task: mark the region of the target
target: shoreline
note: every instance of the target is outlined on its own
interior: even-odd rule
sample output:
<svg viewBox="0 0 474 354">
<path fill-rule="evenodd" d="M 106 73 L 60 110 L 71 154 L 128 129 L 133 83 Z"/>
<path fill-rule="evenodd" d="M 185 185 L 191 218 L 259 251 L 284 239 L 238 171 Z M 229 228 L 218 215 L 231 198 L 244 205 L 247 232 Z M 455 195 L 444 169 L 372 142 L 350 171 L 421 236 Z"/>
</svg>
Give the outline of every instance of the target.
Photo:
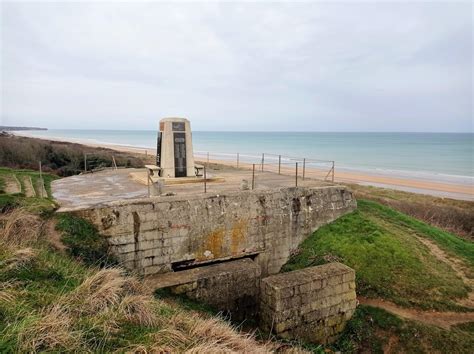
<svg viewBox="0 0 474 354">
<path fill-rule="evenodd" d="M 414 193 L 431 195 L 432 196 L 464 200 L 474 201 L 474 184 L 460 184 L 446 182 L 423 179 L 414 177 L 410 178 L 386 175 L 381 173 L 373 174 L 358 171 L 350 172 L 346 170 L 337 168 L 337 160 L 334 178 L 334 183 L 351 183 L 398 190 Z M 23 132 L 9 132 L 19 136 L 44 140 L 66 142 L 80 144 L 96 148 L 107 148 L 118 151 L 134 153 L 146 155 L 149 154 L 155 155 L 155 149 L 150 148 L 108 143 L 97 143 L 84 139 L 53 137 L 41 137 Z M 308 167 L 306 169 L 307 177 L 311 178 L 311 175 L 321 178 L 325 171 L 316 168 Z M 212 158 L 209 162 L 235 166 L 234 162 L 230 160 Z M 253 164 L 242 161 L 241 166 L 251 167 Z M 199 161 L 202 156 L 195 156 L 195 159 Z"/>
</svg>

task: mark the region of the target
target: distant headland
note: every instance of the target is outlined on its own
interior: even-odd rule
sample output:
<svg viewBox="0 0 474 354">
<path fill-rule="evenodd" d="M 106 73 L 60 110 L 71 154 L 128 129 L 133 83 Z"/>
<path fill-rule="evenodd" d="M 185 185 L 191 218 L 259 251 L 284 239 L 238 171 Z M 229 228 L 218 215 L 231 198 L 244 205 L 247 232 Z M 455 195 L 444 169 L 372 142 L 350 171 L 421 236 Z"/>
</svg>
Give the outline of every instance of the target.
<svg viewBox="0 0 474 354">
<path fill-rule="evenodd" d="M 43 131 L 48 130 L 47 128 L 35 127 L 25 127 L 7 126 L 0 126 L 0 131 L 24 131 L 35 130 L 39 130 Z"/>
</svg>

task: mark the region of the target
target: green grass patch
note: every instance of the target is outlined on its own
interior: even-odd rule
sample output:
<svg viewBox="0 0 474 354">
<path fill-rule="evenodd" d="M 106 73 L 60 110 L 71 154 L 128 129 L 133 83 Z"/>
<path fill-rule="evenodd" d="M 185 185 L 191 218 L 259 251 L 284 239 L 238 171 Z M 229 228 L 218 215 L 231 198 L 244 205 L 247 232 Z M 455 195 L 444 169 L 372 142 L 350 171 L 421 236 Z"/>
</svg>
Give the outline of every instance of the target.
<svg viewBox="0 0 474 354">
<path fill-rule="evenodd" d="M 429 251 L 415 236 L 426 237 L 445 247 L 451 252 L 465 259 L 472 257 L 469 253 L 472 246 L 465 241 L 443 231 L 434 228 L 376 203 L 361 200 L 355 212 L 344 216 L 332 223 L 322 227 L 302 243 L 299 253 L 292 257 L 282 270 L 289 271 L 326 263 L 331 260 L 338 259 L 356 270 L 357 293 L 369 297 L 380 297 L 408 307 L 413 306 L 425 309 L 450 310 L 466 310 L 455 303 L 456 299 L 467 296 L 469 289 L 450 267 L 433 256 Z"/>
<path fill-rule="evenodd" d="M 429 225 L 414 218 L 408 216 L 395 210 L 377 203 L 375 202 L 362 200 L 359 203 L 363 208 L 370 209 L 371 212 L 379 218 L 387 220 L 392 223 L 417 233 L 417 235 L 431 239 L 435 241 L 442 248 L 453 255 L 460 257 L 474 267 L 474 243 L 462 239 L 450 233 Z"/>
<path fill-rule="evenodd" d="M 5 185 L 4 176 L 16 176 L 21 186 L 21 193 L 9 194 L 0 193 L 0 211 L 4 212 L 15 207 L 22 207 L 34 213 L 50 213 L 56 209 L 57 207 L 53 200 L 51 192 L 51 182 L 59 177 L 47 173 L 43 173 L 42 176 L 47 194 L 46 198 L 40 198 L 41 193 L 37 187 L 37 183 L 40 179 L 39 172 L 30 170 L 18 170 L 6 168 L 0 168 L 0 179 L 4 189 Z M 26 197 L 25 192 L 25 187 L 23 179 L 24 177 L 31 178 L 37 197 Z"/>
<path fill-rule="evenodd" d="M 378 353 L 383 353 L 386 346 L 390 343 L 392 353 L 402 352 L 407 353 L 424 353 L 433 351 L 447 353 L 471 353 L 474 346 L 474 335 L 459 328 L 455 327 L 450 330 L 446 330 L 436 327 L 423 325 L 412 321 L 406 321 L 381 309 L 361 305 L 357 309 L 353 317 L 348 323 L 344 331 L 336 343 L 331 346 L 332 350 L 347 353 L 363 352 Z"/>
<path fill-rule="evenodd" d="M 103 266 L 113 265 L 117 263 L 113 256 L 108 253 L 108 245 L 105 237 L 101 236 L 94 225 L 84 219 L 65 213 L 61 214 L 57 215 L 57 229 L 62 232 L 62 236 L 61 241 L 68 247 L 68 251 L 70 255 L 83 261 L 88 264 Z"/>
</svg>

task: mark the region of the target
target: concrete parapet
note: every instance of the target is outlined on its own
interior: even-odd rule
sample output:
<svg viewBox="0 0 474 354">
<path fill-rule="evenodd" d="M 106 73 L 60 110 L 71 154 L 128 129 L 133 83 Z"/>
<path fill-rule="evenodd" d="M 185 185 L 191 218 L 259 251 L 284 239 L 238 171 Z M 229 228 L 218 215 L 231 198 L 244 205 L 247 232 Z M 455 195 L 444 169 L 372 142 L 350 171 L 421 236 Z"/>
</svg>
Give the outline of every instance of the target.
<svg viewBox="0 0 474 354">
<path fill-rule="evenodd" d="M 98 227 L 99 232 L 107 238 L 111 251 L 126 268 L 135 270 L 144 275 L 169 272 L 179 263 L 200 264 L 249 256 L 254 256 L 264 276 L 278 273 L 282 265 L 286 263 L 292 251 L 296 249 L 304 239 L 320 227 L 355 209 L 357 203 L 348 189 L 338 186 L 312 188 L 304 187 L 232 192 L 224 195 L 213 195 L 207 194 L 187 196 L 157 197 L 106 203 L 73 211 L 76 215 L 86 218 Z"/>
<path fill-rule="evenodd" d="M 260 325 L 264 330 L 273 332 L 282 338 L 291 339 L 302 339 L 309 342 L 326 344 L 335 340 L 353 314 L 356 307 L 355 274 L 354 270 L 340 263 L 331 263 L 290 272 L 278 274 L 262 279 L 261 283 L 260 304 Z"/>
</svg>

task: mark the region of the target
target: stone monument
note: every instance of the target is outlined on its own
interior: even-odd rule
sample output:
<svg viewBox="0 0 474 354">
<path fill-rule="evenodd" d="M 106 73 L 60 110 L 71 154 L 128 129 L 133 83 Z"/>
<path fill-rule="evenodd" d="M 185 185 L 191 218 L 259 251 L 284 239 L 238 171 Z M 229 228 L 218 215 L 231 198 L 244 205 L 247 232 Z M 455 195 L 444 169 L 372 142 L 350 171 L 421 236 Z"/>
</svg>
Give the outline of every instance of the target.
<svg viewBox="0 0 474 354">
<path fill-rule="evenodd" d="M 195 177 L 196 173 L 193 153 L 192 136 L 189 120 L 184 118 L 165 118 L 160 121 L 157 142 L 157 153 L 156 164 L 160 169 L 159 175 L 164 178 Z"/>
</svg>

